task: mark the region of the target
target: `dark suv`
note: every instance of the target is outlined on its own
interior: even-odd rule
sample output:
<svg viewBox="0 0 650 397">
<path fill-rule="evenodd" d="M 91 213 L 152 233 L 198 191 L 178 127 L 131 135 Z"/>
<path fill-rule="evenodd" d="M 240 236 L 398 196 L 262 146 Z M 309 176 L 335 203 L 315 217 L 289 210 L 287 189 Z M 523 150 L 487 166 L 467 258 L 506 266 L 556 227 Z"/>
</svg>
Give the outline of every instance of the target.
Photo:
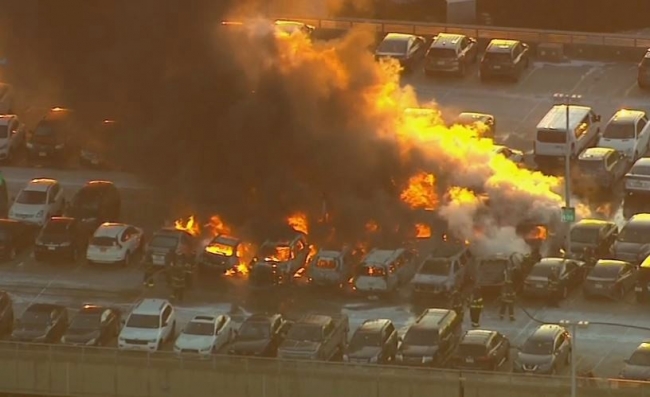
<svg viewBox="0 0 650 397">
<path fill-rule="evenodd" d="M 119 191 L 112 182 L 97 180 L 86 183 L 73 197 L 69 206 L 66 210 L 66 215 L 77 219 L 92 232 L 100 225 L 105 222 L 115 222 L 119 220 L 121 209 L 121 199 Z"/>
<path fill-rule="evenodd" d="M 477 59 L 478 48 L 476 40 L 461 34 L 441 33 L 434 37 L 432 42 L 426 53 L 424 68 L 425 74 L 430 75 L 441 72 L 445 73 L 449 72 L 464 76 L 471 63 L 475 63 Z"/>
<path fill-rule="evenodd" d="M 482 82 L 492 77 L 502 76 L 511 78 L 518 81 L 523 72 L 529 65 L 529 46 L 516 40 L 508 40 L 494 39 L 489 43 L 481 60 L 480 65 L 480 78 Z"/>
<path fill-rule="evenodd" d="M 366 320 L 354 333 L 348 346 L 347 352 L 343 357 L 345 362 L 360 363 L 384 364 L 394 361 L 397 352 L 398 344 L 398 337 L 396 329 L 394 325 L 390 320 L 384 319 Z"/>
<path fill-rule="evenodd" d="M 262 314 L 254 314 L 247 318 L 242 324 L 236 332 L 235 337 L 228 349 L 228 354 L 233 355 L 250 356 L 277 357 L 278 346 L 283 342 L 289 330 L 291 323 L 287 322 L 281 314 L 274 314 L 270 315 Z"/>
<path fill-rule="evenodd" d="M 196 257 L 198 244 L 198 239 L 188 232 L 184 230 L 177 229 L 173 228 L 164 228 L 154 233 L 147 245 L 144 257 L 144 262 L 157 267 L 164 268 L 169 265 L 176 264 L 194 263 Z"/>
<path fill-rule="evenodd" d="M 505 336 L 498 332 L 487 330 L 469 330 L 464 334 L 459 343 L 458 348 L 454 356 L 453 363 L 454 368 L 462 369 L 491 370 L 496 370 L 503 364 L 509 360 L 510 354 L 510 342 Z"/>
<path fill-rule="evenodd" d="M 72 137 L 75 131 L 75 124 L 72 110 L 61 108 L 52 108 L 46 115 L 37 125 L 34 131 L 28 137 L 26 144 L 27 153 L 30 160 L 63 160 L 71 150 Z"/>
<path fill-rule="evenodd" d="M 648 50 L 640 62 L 638 68 L 637 81 L 639 88 L 644 89 L 650 88 L 650 48 Z"/>
<path fill-rule="evenodd" d="M 39 234 L 36 239 L 34 251 L 34 258 L 38 261 L 57 258 L 60 259 L 67 259 L 75 262 L 79 254 L 85 254 L 89 235 L 83 229 L 80 224 L 76 219 L 68 217 L 52 217 L 45 225 Z"/>
</svg>

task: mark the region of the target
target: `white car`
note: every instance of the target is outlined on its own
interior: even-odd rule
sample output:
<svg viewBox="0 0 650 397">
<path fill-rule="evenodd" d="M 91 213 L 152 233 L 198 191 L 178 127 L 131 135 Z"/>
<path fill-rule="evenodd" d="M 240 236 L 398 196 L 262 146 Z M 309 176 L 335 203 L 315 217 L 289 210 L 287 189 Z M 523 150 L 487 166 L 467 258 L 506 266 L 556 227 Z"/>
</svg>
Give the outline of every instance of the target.
<svg viewBox="0 0 650 397">
<path fill-rule="evenodd" d="M 176 314 L 174 309 L 170 302 L 164 299 L 143 299 L 133 310 L 127 319 L 119 335 L 118 342 L 118 349 L 123 350 L 131 350 L 152 352 L 160 349 L 164 343 L 173 340 L 175 335 L 176 319 Z"/>
<path fill-rule="evenodd" d="M 20 192 L 13 203 L 9 211 L 9 218 L 27 223 L 43 226 L 50 217 L 61 215 L 65 207 L 65 202 L 63 190 L 59 182 L 53 179 L 43 178 L 38 178 L 30 181 Z"/>
<path fill-rule="evenodd" d="M 629 193 L 650 193 L 650 158 L 647 157 L 637 160 L 625 176 L 625 190 Z"/>
<path fill-rule="evenodd" d="M 87 248 L 86 257 L 88 263 L 93 263 L 112 264 L 119 263 L 128 265 L 135 254 L 141 250 L 143 246 L 143 230 L 131 225 L 120 223 L 112 223 L 108 222 L 100 225 L 93 235 Z"/>
<path fill-rule="evenodd" d="M 0 160 L 6 160 L 11 161 L 14 155 L 25 143 L 25 137 L 26 133 L 24 124 L 20 122 L 16 115 L 0 115 Z"/>
<path fill-rule="evenodd" d="M 524 163 L 524 153 L 518 150 L 512 149 L 502 145 L 494 145 L 493 150 L 494 153 L 503 155 L 507 159 L 511 160 L 515 163 L 520 165 Z"/>
<path fill-rule="evenodd" d="M 208 355 L 218 351 L 233 340 L 234 336 L 233 324 L 230 317 L 226 315 L 213 316 L 203 315 L 197 315 L 187 324 L 176 340 L 174 347 L 175 353 L 190 353 L 204 355 Z"/>
<path fill-rule="evenodd" d="M 631 110 L 623 109 L 616 112 L 606 126 L 599 140 L 598 145 L 600 147 L 612 148 L 622 153 L 633 161 L 635 161 L 645 155 L 650 144 L 650 126 L 646 112 L 639 110 Z"/>
</svg>

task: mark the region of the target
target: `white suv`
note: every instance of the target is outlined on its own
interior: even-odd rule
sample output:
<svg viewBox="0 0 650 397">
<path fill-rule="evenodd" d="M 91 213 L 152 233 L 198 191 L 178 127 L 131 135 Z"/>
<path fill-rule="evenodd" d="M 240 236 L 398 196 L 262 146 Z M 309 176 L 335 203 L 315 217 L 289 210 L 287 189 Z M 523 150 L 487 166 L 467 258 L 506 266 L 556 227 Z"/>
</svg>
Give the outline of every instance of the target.
<svg viewBox="0 0 650 397">
<path fill-rule="evenodd" d="M 63 190 L 59 182 L 53 179 L 43 178 L 31 180 L 20 192 L 13 203 L 9 211 L 9 218 L 27 223 L 35 224 L 42 227 L 50 217 L 62 215 L 65 207 L 65 202 Z"/>
<path fill-rule="evenodd" d="M 164 343 L 173 340 L 175 335 L 176 319 L 175 311 L 170 302 L 164 299 L 144 299 L 136 306 L 128 317 L 120 333 L 118 340 L 118 348 L 121 350 L 134 350 L 154 352 L 160 349 Z"/>
<path fill-rule="evenodd" d="M 0 115 L 0 160 L 6 160 L 11 161 L 14 155 L 25 143 L 25 126 L 21 123 L 16 115 Z"/>
<path fill-rule="evenodd" d="M 625 155 L 633 162 L 644 156 L 648 150 L 650 143 L 650 124 L 646 112 L 641 110 L 635 110 L 623 109 L 616 112 L 606 126 L 598 142 L 598 146 L 617 150 Z"/>
</svg>

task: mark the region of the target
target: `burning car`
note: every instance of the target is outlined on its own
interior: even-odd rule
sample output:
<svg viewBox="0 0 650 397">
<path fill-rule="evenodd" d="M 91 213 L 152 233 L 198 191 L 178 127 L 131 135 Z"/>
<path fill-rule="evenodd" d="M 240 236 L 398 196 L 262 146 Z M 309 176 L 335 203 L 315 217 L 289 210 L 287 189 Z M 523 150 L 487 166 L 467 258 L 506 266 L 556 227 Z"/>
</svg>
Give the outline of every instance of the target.
<svg viewBox="0 0 650 397">
<path fill-rule="evenodd" d="M 246 266 L 242 263 L 245 250 L 244 244 L 240 239 L 226 235 L 216 235 L 207 245 L 199 257 L 199 266 L 201 270 L 207 271 L 212 270 L 220 273 L 235 272 L 247 272 L 242 268 Z"/>
<path fill-rule="evenodd" d="M 310 284 L 318 286 L 341 286 L 348 282 L 349 279 L 353 277 L 355 268 L 358 261 L 352 248 L 346 247 L 339 251 L 331 250 L 322 250 L 315 254 L 314 258 L 308 263 L 307 273 L 308 279 Z"/>
<path fill-rule="evenodd" d="M 251 270 L 260 265 L 275 268 L 280 272 L 287 276 L 292 276 L 300 269 L 304 267 L 310 252 L 310 248 L 307 242 L 307 238 L 306 234 L 299 232 L 295 232 L 290 235 L 277 238 L 270 239 L 263 243 L 256 256 L 251 262 Z"/>
</svg>

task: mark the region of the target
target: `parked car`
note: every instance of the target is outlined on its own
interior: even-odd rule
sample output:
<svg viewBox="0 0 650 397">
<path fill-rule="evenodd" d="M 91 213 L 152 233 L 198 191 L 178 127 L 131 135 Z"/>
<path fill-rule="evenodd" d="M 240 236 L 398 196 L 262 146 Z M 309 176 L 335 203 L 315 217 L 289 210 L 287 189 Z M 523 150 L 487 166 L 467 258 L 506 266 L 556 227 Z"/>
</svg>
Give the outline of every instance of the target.
<svg viewBox="0 0 650 397">
<path fill-rule="evenodd" d="M 642 110 L 637 110 L 621 109 L 615 113 L 606 125 L 598 142 L 598 146 L 614 149 L 626 156 L 632 163 L 646 154 L 650 145 L 650 126 L 646 112 Z"/>
<path fill-rule="evenodd" d="M 150 264 L 160 269 L 166 269 L 173 263 L 180 264 L 191 263 L 195 263 L 199 242 L 198 238 L 186 231 L 168 227 L 159 230 L 153 234 L 146 246 L 143 260 L 146 264 Z"/>
<path fill-rule="evenodd" d="M 286 337 L 291 325 L 281 314 L 253 314 L 244 321 L 237 332 L 235 337 L 228 349 L 228 354 L 232 355 L 249 356 L 276 357 L 278 348 Z"/>
<path fill-rule="evenodd" d="M 374 249 L 364 256 L 359 266 L 359 272 L 354 280 L 354 288 L 359 293 L 369 295 L 389 295 L 395 293 L 399 287 L 408 283 L 411 274 L 410 270 L 413 263 L 413 253 L 405 249 L 401 248 L 396 250 L 392 250 Z"/>
<path fill-rule="evenodd" d="M 131 350 L 152 352 L 160 350 L 164 343 L 174 340 L 176 325 L 176 313 L 170 302 L 164 299 L 142 299 L 137 305 L 128 317 L 118 337 L 118 349 L 123 350 Z"/>
<path fill-rule="evenodd" d="M 480 63 L 479 74 L 481 81 L 485 81 L 489 78 L 501 76 L 509 77 L 517 81 L 522 75 L 525 69 L 529 67 L 530 60 L 529 57 L 529 45 L 516 40 L 512 40 L 492 39 L 486 48 Z"/>
<path fill-rule="evenodd" d="M 600 259 L 588 273 L 583 288 L 583 293 L 586 298 L 597 296 L 603 296 L 618 299 L 623 299 L 628 292 L 634 289 L 637 280 L 638 272 L 637 267 L 622 261 L 614 260 Z"/>
<path fill-rule="evenodd" d="M 628 359 L 624 360 L 625 364 L 619 374 L 619 378 L 632 381 L 641 381 L 645 382 L 650 381 L 650 343 L 644 342 L 639 345 Z"/>
<path fill-rule="evenodd" d="M 478 56 L 478 45 L 476 39 L 467 36 L 462 34 L 440 33 L 434 37 L 431 44 L 426 52 L 424 70 L 427 75 L 431 75 L 435 73 L 454 73 L 464 77 L 471 64 L 476 63 Z"/>
<path fill-rule="evenodd" d="M 358 258 L 354 255 L 354 251 L 349 247 L 345 247 L 341 250 L 319 250 L 307 266 L 307 273 L 308 281 L 312 286 L 335 287 L 341 287 L 347 284 L 350 279 L 353 278 L 355 270 L 358 264 Z"/>
<path fill-rule="evenodd" d="M 50 217 L 63 214 L 65 206 L 65 201 L 63 189 L 57 180 L 46 178 L 37 178 L 32 180 L 21 190 L 11 206 L 9 210 L 9 218 L 38 226 L 42 226 L 48 221 Z"/>
<path fill-rule="evenodd" d="M 343 357 L 343 361 L 354 363 L 387 364 L 394 361 L 398 346 L 398 336 L 397 331 L 392 321 L 385 319 L 378 319 L 376 320 L 367 320 L 354 332 L 347 349 L 346 353 Z"/>
<path fill-rule="evenodd" d="M 625 175 L 630 167 L 631 163 L 622 153 L 610 148 L 594 147 L 587 149 L 579 155 L 577 165 L 579 172 L 579 176 L 574 177 L 574 182 L 576 189 L 584 193 L 599 193 L 612 192 L 618 183 Z"/>
<path fill-rule="evenodd" d="M 622 227 L 617 237 L 612 249 L 614 258 L 634 264 L 640 264 L 650 253 L 650 214 L 644 213 L 637 214 L 630 218 Z"/>
<path fill-rule="evenodd" d="M 9 115 L 0 115 L 0 160 L 4 160 L 8 162 L 13 162 L 14 156 L 24 148 L 26 139 L 26 128 L 16 115 L 11 114 Z"/>
<path fill-rule="evenodd" d="M 106 264 L 112 264 L 119 263 L 125 266 L 129 265 L 131 261 L 141 250 L 144 244 L 144 233 L 142 229 L 131 225 L 120 223 L 109 223 L 107 222 L 98 227 L 89 242 L 86 252 L 86 259 L 89 264 L 97 263 Z"/>
<path fill-rule="evenodd" d="M 238 238 L 222 234 L 214 236 L 199 255 L 198 260 L 200 269 L 206 271 L 215 271 L 219 273 L 224 273 L 235 270 L 243 262 L 244 248 L 244 242 Z"/>
<path fill-rule="evenodd" d="M 326 315 L 305 315 L 291 326 L 284 340 L 278 348 L 278 357 L 285 359 L 300 359 L 330 361 L 336 357 L 344 354 L 347 344 L 349 328 L 349 322 L 347 316 L 334 317 Z"/>
<path fill-rule="evenodd" d="M 518 352 L 513 364 L 513 371 L 517 373 L 530 373 L 539 374 L 556 375 L 558 371 L 569 365 L 571 359 L 572 339 L 569 333 L 564 327 L 557 325 L 546 324 L 538 327 L 527 339 L 521 348 Z"/>
<path fill-rule="evenodd" d="M 68 345 L 97 346 L 107 346 L 117 337 L 120 331 L 121 323 L 121 312 L 117 309 L 107 307 L 99 305 L 85 304 L 81 308 L 72 319 L 68 328 L 62 337 L 61 342 Z"/>
<path fill-rule="evenodd" d="M 251 270 L 259 265 L 272 267 L 287 277 L 291 277 L 300 269 L 304 267 L 310 250 L 307 241 L 307 236 L 303 233 L 292 231 L 292 232 L 271 237 L 264 242 L 251 262 Z"/>
<path fill-rule="evenodd" d="M 234 339 L 235 333 L 233 323 L 229 315 L 224 315 L 213 316 L 207 315 L 198 315 L 191 319 L 186 325 L 175 341 L 174 350 L 177 353 L 183 353 L 205 355 L 209 355 L 217 352 L 227 345 Z"/>
<path fill-rule="evenodd" d="M 11 335 L 14 327 L 14 317 L 13 302 L 10 295 L 5 291 L 0 291 L 0 336 Z"/>
<path fill-rule="evenodd" d="M 29 249 L 34 242 L 34 231 L 32 227 L 25 223 L 9 219 L 0 219 L 0 254 L 4 260 L 13 260 L 17 254 L 21 253 Z"/>
<path fill-rule="evenodd" d="M 411 71 L 414 67 L 423 57 L 426 50 L 426 40 L 422 37 L 409 34 L 395 33 L 388 33 L 383 39 L 375 51 L 375 57 L 377 60 L 384 59 L 392 59 L 397 60 L 405 71 Z"/>
<path fill-rule="evenodd" d="M 531 256 L 518 253 L 509 254 L 499 253 L 494 254 L 477 257 L 473 275 L 477 286 L 481 288 L 482 293 L 486 295 L 491 294 L 500 294 L 506 280 L 510 280 L 513 284 L 516 290 L 521 290 L 525 279 L 536 262 Z"/>
<path fill-rule="evenodd" d="M 32 304 L 24 311 L 12 333 L 12 340 L 22 342 L 49 343 L 58 343 L 68 327 L 68 311 L 64 306 L 56 304 L 39 303 Z"/>
<path fill-rule="evenodd" d="M 462 319 L 452 310 L 432 308 L 424 311 L 408 329 L 400 343 L 396 357 L 396 363 L 401 365 L 416 366 L 443 366 L 451 357 L 458 343 L 462 333 Z"/>
<path fill-rule="evenodd" d="M 510 359 L 510 350 L 511 344 L 507 337 L 500 333 L 495 331 L 474 329 L 467 331 L 461 338 L 452 361 L 453 368 L 463 369 L 486 370 L 495 371 Z"/>
<path fill-rule="evenodd" d="M 79 254 L 85 252 L 88 241 L 88 237 L 85 231 L 76 219 L 67 217 L 52 217 L 45 225 L 38 235 L 36 239 L 34 250 L 34 258 L 38 261 L 42 261 L 54 259 L 66 259 L 75 262 Z"/>
<path fill-rule="evenodd" d="M 550 258 L 544 258 L 534 265 L 528 276 L 525 280 L 523 292 L 525 296 L 534 297 L 547 297 L 550 292 L 548 280 L 553 268 L 557 269 L 559 276 L 559 294 L 562 299 L 566 298 L 570 290 L 578 286 L 584 280 L 587 269 L 584 262 L 571 259 L 548 257 Z"/>
<path fill-rule="evenodd" d="M 611 254 L 613 245 L 618 235 L 618 227 L 614 222 L 596 219 L 582 219 L 571 226 L 570 234 L 571 242 L 571 252 L 569 253 L 572 257 L 583 261 L 603 259 Z"/>
<path fill-rule="evenodd" d="M 110 181 L 98 180 L 94 180 L 86 183 L 80 190 L 76 192 L 66 210 L 65 215 L 78 219 L 91 235 L 102 223 L 109 222 L 118 222 L 120 217 L 121 209 L 121 199 L 119 191 L 115 185 Z"/>
<path fill-rule="evenodd" d="M 468 268 L 473 258 L 466 244 L 444 244 L 431 252 L 419 266 L 411 282 L 414 287 L 414 297 L 421 299 L 447 299 L 449 295 L 455 291 L 460 291 L 468 280 L 469 274 Z"/>
<path fill-rule="evenodd" d="M 74 136 L 78 127 L 72 110 L 59 107 L 51 109 L 38 123 L 35 129 L 27 138 L 26 146 L 28 158 L 32 161 L 50 160 L 60 162 L 65 160 L 69 153 L 73 152 L 74 140 Z"/>
</svg>

